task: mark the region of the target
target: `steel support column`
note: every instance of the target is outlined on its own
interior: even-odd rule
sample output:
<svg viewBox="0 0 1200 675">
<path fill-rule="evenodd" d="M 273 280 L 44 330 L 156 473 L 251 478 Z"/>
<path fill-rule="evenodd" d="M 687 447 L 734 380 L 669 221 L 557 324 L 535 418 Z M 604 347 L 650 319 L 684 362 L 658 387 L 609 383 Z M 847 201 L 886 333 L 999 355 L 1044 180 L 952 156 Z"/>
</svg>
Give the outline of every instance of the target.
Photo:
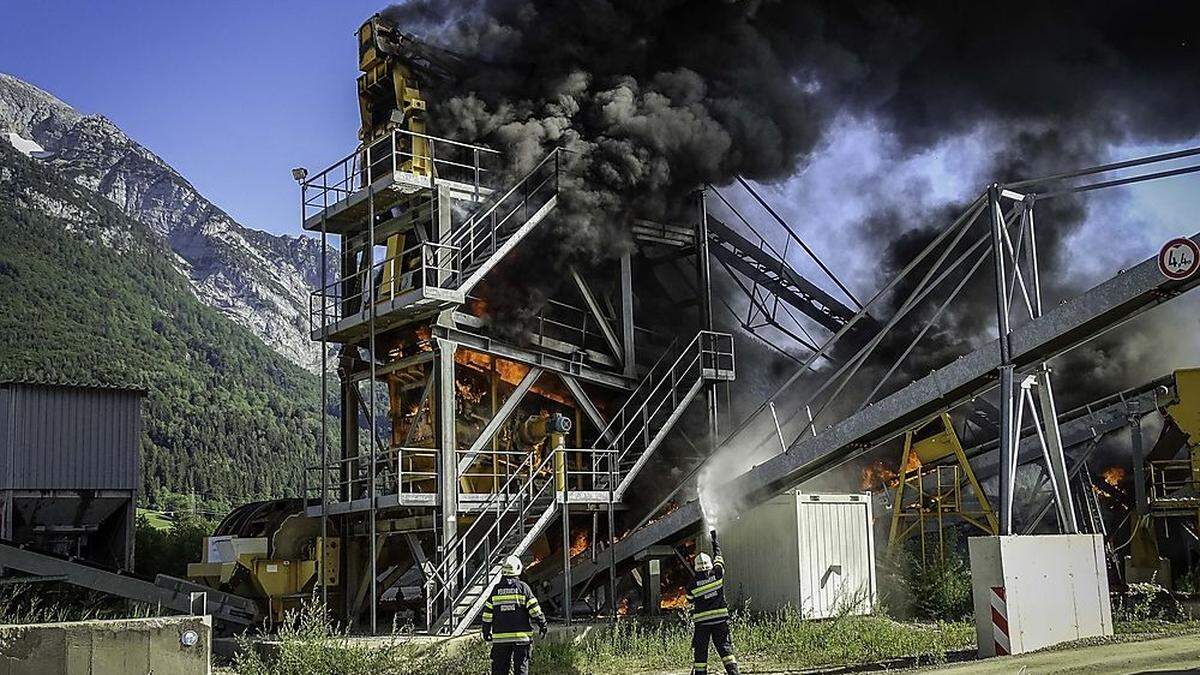
<svg viewBox="0 0 1200 675">
<path fill-rule="evenodd" d="M 1051 385 L 1049 368 L 1044 362 L 1035 375 L 1041 412 L 1041 424 L 1043 425 L 1049 475 L 1052 479 L 1051 484 L 1055 486 L 1056 498 L 1060 520 L 1060 530 L 1067 534 L 1078 534 L 1079 529 L 1070 487 L 1070 481 L 1059 427 L 1057 422 L 1058 418 Z"/>
<path fill-rule="evenodd" d="M 1036 379 L 1045 433 L 1046 449 L 1049 473 L 1055 486 L 1060 518 L 1060 530 L 1065 533 L 1075 534 L 1079 532 L 1070 485 L 1051 381 L 1049 365 L 1043 361 L 1036 373 Z M 1032 320 L 1042 317 L 1042 303 L 1034 215 L 1034 197 L 1025 197 L 1023 207 L 1024 231 L 1028 239 L 1026 255 L 1029 261 L 1032 304 L 1029 309 Z M 1014 260 L 1014 265 L 1019 271 L 1019 261 Z M 1016 450 L 1014 443 L 1014 459 Z"/>
<path fill-rule="evenodd" d="M 708 221 L 705 187 L 698 190 L 698 220 L 696 228 L 696 252 L 698 276 L 698 291 L 701 314 L 701 329 L 710 331 L 714 330 L 714 318 L 712 300 Z M 719 437 L 717 406 L 718 401 L 716 380 L 705 385 L 705 400 L 710 447 L 715 450 Z"/>
<path fill-rule="evenodd" d="M 620 256 L 620 290 L 622 341 L 625 356 L 624 365 L 624 375 L 629 378 L 634 378 L 636 374 L 635 342 L 633 296 L 632 269 L 631 254 L 627 251 Z"/>
<path fill-rule="evenodd" d="M 321 367 L 320 404 L 318 408 L 321 423 L 320 432 L 320 455 L 321 467 L 320 474 L 321 526 L 322 550 L 318 570 L 318 580 L 321 590 L 321 602 L 324 613 L 328 616 L 328 589 L 325 582 L 327 575 L 327 558 L 324 547 L 328 541 L 328 499 L 329 471 L 328 444 L 328 415 L 326 411 L 328 404 L 328 345 L 325 327 L 327 325 L 328 299 L 325 294 L 328 283 L 328 240 L 326 215 L 323 210 L 321 220 L 321 252 L 320 261 L 321 269 L 320 304 L 321 338 L 319 345 L 321 352 Z M 302 182 L 301 193 L 301 223 L 304 223 L 305 196 L 306 190 Z M 304 494 L 305 506 L 309 495 Z"/>
<path fill-rule="evenodd" d="M 1135 511 L 1139 516 L 1146 516 L 1149 512 L 1145 465 L 1144 441 L 1141 430 L 1140 417 L 1131 413 L 1128 419 L 1134 485 Z"/>
<path fill-rule="evenodd" d="M 450 543 L 456 535 L 457 525 L 458 495 L 455 382 L 455 355 L 457 343 L 435 337 L 434 394 L 436 398 L 437 446 L 440 452 L 438 466 L 438 479 L 440 518 L 440 548 L 443 556 L 451 556 Z"/>
<path fill-rule="evenodd" d="M 999 185 L 993 184 L 988 189 L 987 196 L 989 213 L 991 221 L 991 236 L 994 262 L 998 333 L 1001 425 L 999 450 L 1001 462 L 999 501 L 999 533 L 1003 535 L 1013 534 L 1013 483 L 1016 469 L 1015 454 L 1018 435 L 1015 424 L 1014 395 L 1014 367 L 1011 360 L 1009 315 L 1010 305 L 1007 290 L 1007 278 L 1004 251 L 1004 216 L 999 201 Z"/>
<path fill-rule="evenodd" d="M 374 188 L 368 184 L 368 234 L 366 246 L 366 259 L 364 263 L 366 274 L 363 282 L 366 286 L 366 299 L 369 304 L 368 324 L 369 388 L 369 406 L 367 418 L 370 445 L 369 492 L 369 515 L 370 545 L 369 549 L 370 597 L 370 634 L 377 634 L 377 606 L 378 602 L 377 573 L 378 542 L 376 536 L 378 451 L 376 415 L 377 407 L 377 392 L 376 297 L 376 288 L 374 280 L 375 218 Z"/>
</svg>

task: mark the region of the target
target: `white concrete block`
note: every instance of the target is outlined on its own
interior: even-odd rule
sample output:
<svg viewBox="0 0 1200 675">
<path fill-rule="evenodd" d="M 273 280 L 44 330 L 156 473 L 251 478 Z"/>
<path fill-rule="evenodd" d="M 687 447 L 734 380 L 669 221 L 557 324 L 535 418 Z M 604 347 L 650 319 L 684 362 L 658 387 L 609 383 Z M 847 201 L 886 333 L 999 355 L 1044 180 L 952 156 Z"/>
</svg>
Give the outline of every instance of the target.
<svg viewBox="0 0 1200 675">
<path fill-rule="evenodd" d="M 1097 535 L 1034 535 L 1024 536 L 973 537 L 969 541 L 974 607 L 979 655 L 987 657 L 1005 653 L 1019 654 L 1062 642 L 1088 637 L 1113 635 L 1113 628 L 1102 536 Z"/>
</svg>

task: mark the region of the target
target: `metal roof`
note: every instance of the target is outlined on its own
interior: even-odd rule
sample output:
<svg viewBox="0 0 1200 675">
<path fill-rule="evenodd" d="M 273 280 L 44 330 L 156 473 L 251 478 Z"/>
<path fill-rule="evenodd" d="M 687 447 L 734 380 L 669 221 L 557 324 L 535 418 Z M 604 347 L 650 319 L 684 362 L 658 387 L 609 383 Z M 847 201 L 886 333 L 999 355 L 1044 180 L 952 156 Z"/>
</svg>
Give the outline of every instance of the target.
<svg viewBox="0 0 1200 675">
<path fill-rule="evenodd" d="M 7 378 L 0 378 L 0 387 L 21 386 L 39 386 L 120 391 L 144 395 L 148 393 L 144 387 L 128 384 L 94 381 L 41 378 L 31 376 L 29 377 Z"/>
</svg>

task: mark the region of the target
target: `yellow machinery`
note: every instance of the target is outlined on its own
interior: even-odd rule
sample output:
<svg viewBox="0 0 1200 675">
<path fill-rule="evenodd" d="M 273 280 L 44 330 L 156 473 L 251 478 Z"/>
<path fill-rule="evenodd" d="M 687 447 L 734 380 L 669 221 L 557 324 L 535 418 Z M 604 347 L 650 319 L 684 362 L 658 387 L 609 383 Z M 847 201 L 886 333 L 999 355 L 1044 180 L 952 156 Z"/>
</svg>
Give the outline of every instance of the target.
<svg viewBox="0 0 1200 675">
<path fill-rule="evenodd" d="M 532 445 L 540 442 L 544 439 L 545 443 L 542 447 L 542 457 L 549 452 L 555 452 L 554 465 L 555 477 L 555 489 L 560 491 L 564 488 L 566 480 L 566 459 L 564 455 L 565 441 L 566 434 L 570 432 L 573 427 L 571 419 L 559 413 L 544 413 L 527 418 L 520 426 L 519 433 L 522 442 Z"/>
<path fill-rule="evenodd" d="M 433 72 L 429 55 L 432 50 L 402 33 L 376 13 L 358 29 L 359 63 L 360 74 L 357 81 L 358 98 L 361 122 L 359 137 L 362 143 L 363 182 L 373 182 L 384 172 L 400 171 L 424 178 L 432 178 L 435 172 L 426 127 L 427 104 L 421 93 L 419 75 Z M 385 301 L 412 287 L 416 280 L 407 277 L 420 263 L 417 254 L 405 256 L 406 242 L 418 221 L 428 219 L 428 209 L 418 208 L 429 203 L 427 196 L 417 191 L 401 199 L 386 216 L 403 220 L 386 239 L 386 257 L 378 281 L 378 300 Z M 421 233 L 416 233 L 417 242 L 422 241 Z M 396 129 L 408 133 L 393 133 Z"/>
<path fill-rule="evenodd" d="M 906 433 L 895 495 L 889 539 L 889 551 L 894 551 L 912 536 L 920 536 L 922 561 L 926 559 L 928 549 L 926 526 L 931 521 L 937 522 L 939 559 L 945 555 L 945 521 L 949 518 L 960 518 L 992 536 L 997 533 L 997 519 L 967 460 L 962 446 L 948 414 L 944 413 L 924 426 Z M 963 499 L 964 486 L 969 489 L 978 503 L 978 508 L 969 510 Z M 954 463 L 937 463 L 953 456 Z"/>
<path fill-rule="evenodd" d="M 1148 457 L 1149 483 L 1149 503 L 1152 510 L 1168 511 L 1177 516 L 1189 511 L 1196 527 L 1200 528 L 1200 429 L 1200 368 L 1175 370 L 1173 398 L 1157 402 L 1164 411 L 1166 419 L 1162 436 Z M 1186 457 L 1178 457 L 1180 448 L 1186 449 Z"/>
<path fill-rule="evenodd" d="M 255 502 L 235 509 L 217 528 L 213 536 L 205 538 L 201 562 L 188 564 L 188 579 L 216 589 L 255 599 L 267 620 L 273 623 L 283 619 L 283 614 L 314 594 L 319 587 L 318 570 L 324 569 L 323 585 L 335 587 L 339 584 L 340 561 L 340 538 L 334 537 L 320 538 L 320 519 L 304 517 L 291 508 L 293 500 L 281 500 L 273 502 Z"/>
<path fill-rule="evenodd" d="M 1172 584 L 1170 564 L 1160 551 L 1159 530 L 1168 531 L 1167 519 L 1175 519 L 1185 531 L 1189 531 L 1193 541 L 1200 533 L 1200 368 L 1176 370 L 1173 374 L 1173 382 L 1159 391 L 1157 403 L 1164 420 L 1160 436 L 1154 447 L 1147 453 L 1141 466 L 1135 466 L 1135 492 L 1128 555 L 1125 560 L 1126 582 L 1154 582 L 1169 588 Z"/>
</svg>

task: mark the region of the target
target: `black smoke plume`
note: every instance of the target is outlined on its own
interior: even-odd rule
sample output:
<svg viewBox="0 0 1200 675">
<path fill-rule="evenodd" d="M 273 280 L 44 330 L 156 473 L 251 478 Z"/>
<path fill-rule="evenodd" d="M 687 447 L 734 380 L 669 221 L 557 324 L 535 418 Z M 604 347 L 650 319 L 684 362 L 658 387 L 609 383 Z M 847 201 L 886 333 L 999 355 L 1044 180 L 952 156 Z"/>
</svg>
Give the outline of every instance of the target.
<svg viewBox="0 0 1200 675">
<path fill-rule="evenodd" d="M 784 180 L 800 169 L 837 114 L 871 118 L 898 138 L 904 151 L 921 152 L 949 138 L 982 130 L 995 147 L 983 172 L 999 182 L 1097 162 L 1117 143 L 1179 141 L 1200 134 L 1200 7 L 1187 2 L 1012 2 L 996 5 L 943 1 L 916 3 L 857 1 L 583 0 L 579 1 L 485 0 L 454 2 L 415 0 L 384 11 L 398 28 L 470 58 L 474 64 L 465 78 L 434 84 L 433 125 L 439 134 L 487 142 L 508 151 L 518 172 L 556 145 L 574 151 L 574 166 L 548 237 L 554 263 L 600 264 L 629 246 L 629 225 L 637 219 L 687 221 L 692 207 L 688 195 L 701 183 L 725 184 L 738 175 L 764 182 Z M 967 302 L 950 313 L 908 370 L 915 377 L 967 348 L 994 315 L 985 283 L 967 287 Z M 881 276 L 901 266 L 948 221 L 944 213 L 903 213 L 883 203 L 862 230 L 882 244 L 887 261 Z M 1045 267 L 1060 264 L 1061 244 L 1087 217 L 1085 204 L 1067 199 L 1054 204 L 1038 241 Z M 559 275 L 546 270 L 541 281 L 525 275 L 520 286 L 539 298 Z M 882 349 L 885 358 L 903 347 L 902 340 Z"/>
</svg>

